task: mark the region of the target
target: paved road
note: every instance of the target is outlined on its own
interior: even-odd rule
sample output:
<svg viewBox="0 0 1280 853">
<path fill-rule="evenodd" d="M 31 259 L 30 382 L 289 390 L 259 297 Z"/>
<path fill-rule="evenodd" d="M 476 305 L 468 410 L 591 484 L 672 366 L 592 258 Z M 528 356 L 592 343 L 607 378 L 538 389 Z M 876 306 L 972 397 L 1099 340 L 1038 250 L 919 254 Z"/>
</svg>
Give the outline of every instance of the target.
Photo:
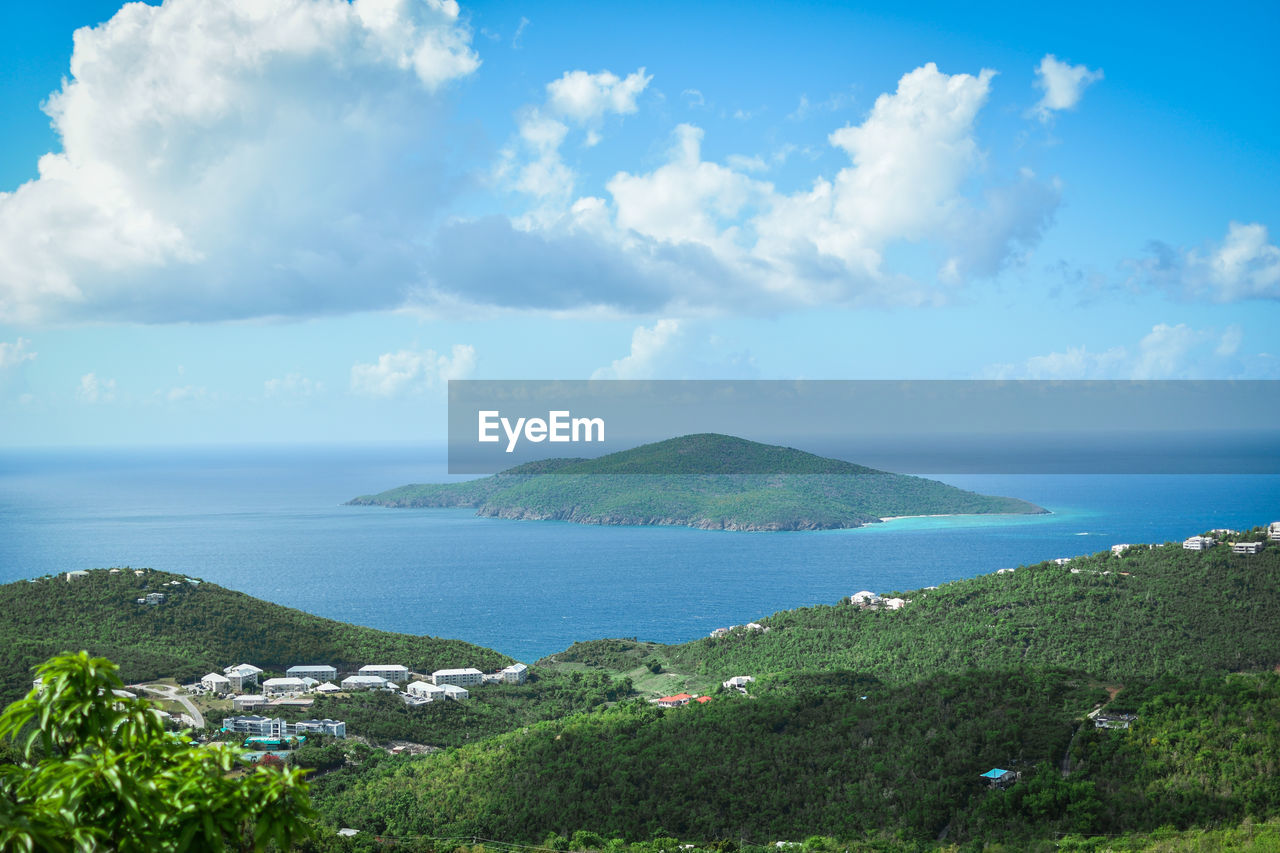
<svg viewBox="0 0 1280 853">
<path fill-rule="evenodd" d="M 205 724 L 203 716 L 187 696 L 181 693 L 179 688 L 168 685 L 144 685 L 142 689 L 148 692 L 156 694 L 166 699 L 174 700 L 182 704 L 195 723 L 196 728 L 203 728 Z"/>
</svg>

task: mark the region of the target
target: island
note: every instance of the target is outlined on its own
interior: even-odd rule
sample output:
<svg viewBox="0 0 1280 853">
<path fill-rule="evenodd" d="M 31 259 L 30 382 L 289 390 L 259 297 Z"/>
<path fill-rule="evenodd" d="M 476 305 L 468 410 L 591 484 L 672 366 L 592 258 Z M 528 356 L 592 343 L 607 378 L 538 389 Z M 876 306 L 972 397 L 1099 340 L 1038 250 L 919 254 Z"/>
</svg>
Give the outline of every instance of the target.
<svg viewBox="0 0 1280 853">
<path fill-rule="evenodd" d="M 1047 510 L 1017 498 L 981 495 L 926 478 L 891 473 L 790 448 L 711 433 L 682 436 L 591 459 L 556 458 L 524 464 L 485 478 L 450 484 L 414 484 L 351 499 L 347 505 L 397 507 L 475 507 L 479 516 L 531 520 L 554 520 L 603 525 L 662 525 L 738 531 L 787 531 L 855 528 L 894 517 L 982 514 L 1037 514 Z"/>
</svg>

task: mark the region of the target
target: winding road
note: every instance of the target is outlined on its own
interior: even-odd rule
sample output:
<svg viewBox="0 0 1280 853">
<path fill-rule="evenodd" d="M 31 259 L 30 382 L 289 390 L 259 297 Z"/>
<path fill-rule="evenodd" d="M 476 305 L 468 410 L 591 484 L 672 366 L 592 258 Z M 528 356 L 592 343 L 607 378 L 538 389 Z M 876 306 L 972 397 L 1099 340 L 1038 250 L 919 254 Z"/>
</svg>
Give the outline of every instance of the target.
<svg viewBox="0 0 1280 853">
<path fill-rule="evenodd" d="M 163 698 L 179 702 L 186 710 L 188 714 L 193 720 L 196 728 L 203 728 L 205 724 L 203 716 L 189 698 L 180 692 L 181 688 L 168 685 L 142 685 L 142 689 L 150 693 L 157 694 Z"/>
</svg>

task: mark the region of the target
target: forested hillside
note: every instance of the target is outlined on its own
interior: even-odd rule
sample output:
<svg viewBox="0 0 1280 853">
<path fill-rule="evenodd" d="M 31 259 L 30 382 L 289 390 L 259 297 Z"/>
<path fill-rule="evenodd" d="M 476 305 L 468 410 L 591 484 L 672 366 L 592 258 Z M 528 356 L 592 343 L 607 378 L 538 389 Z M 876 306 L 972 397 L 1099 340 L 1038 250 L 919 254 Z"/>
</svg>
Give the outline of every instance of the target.
<svg viewBox="0 0 1280 853">
<path fill-rule="evenodd" d="M 1069 667 L 1107 678 L 1214 673 L 1274 667 L 1280 658 L 1280 545 L 1256 555 L 1235 555 L 1223 546 L 1200 552 L 1184 550 L 1179 542 L 1152 549 L 1134 548 L 1115 558 L 1109 551 L 1061 565 L 1048 562 L 947 584 L 936 589 L 902 592 L 908 602 L 901 610 L 865 609 L 846 603 L 787 611 L 760 620 L 768 633 L 738 632 L 663 649 L 659 653 L 669 667 L 713 677 L 790 670 L 832 668 L 851 669 L 899 682 L 973 668 Z"/>
<path fill-rule="evenodd" d="M 123 678 L 131 682 L 169 676 L 185 681 L 234 663 L 249 662 L 268 670 L 281 670 L 296 664 L 325 663 L 344 669 L 377 662 L 399 663 L 421 672 L 446 667 L 474 666 L 489 671 L 510 664 L 511 659 L 494 651 L 464 642 L 380 631 L 321 618 L 206 582 L 190 583 L 184 576 L 158 571 L 125 569 L 115 573 L 97 569 L 69 580 L 63 575 L 0 585 L 0 701 L 10 701 L 30 689 L 30 668 L 59 652 L 85 650 L 117 662 Z M 135 600 L 149 593 L 164 593 L 164 603 L 140 606 Z"/>
<path fill-rule="evenodd" d="M 1127 687 L 1129 709 L 1138 713 L 1131 729 L 1097 729 L 1083 715 L 1108 698 L 1104 686 L 1078 674 L 1032 671 L 943 675 L 893 687 L 852 673 L 799 674 L 760 684 L 753 697 L 722 693 L 706 704 L 664 710 L 638 703 L 549 723 L 429 757 L 387 760 L 330 774 L 317 785 L 317 804 L 329 820 L 389 835 L 470 835 L 536 843 L 552 833 L 567 837 L 580 830 L 633 840 L 664 836 L 705 843 L 718 839 L 764 843 L 819 834 L 855 839 L 889 831 L 913 842 L 972 839 L 1022 841 L 1067 833 L 1100 834 L 1240 823 L 1280 815 L 1280 779 L 1273 766 L 1280 749 L 1280 676 L 1266 674 L 1199 679 L 1170 679 Z M 1022 779 L 1004 791 L 985 787 L 978 775 L 994 766 L 1017 771 Z"/>
</svg>

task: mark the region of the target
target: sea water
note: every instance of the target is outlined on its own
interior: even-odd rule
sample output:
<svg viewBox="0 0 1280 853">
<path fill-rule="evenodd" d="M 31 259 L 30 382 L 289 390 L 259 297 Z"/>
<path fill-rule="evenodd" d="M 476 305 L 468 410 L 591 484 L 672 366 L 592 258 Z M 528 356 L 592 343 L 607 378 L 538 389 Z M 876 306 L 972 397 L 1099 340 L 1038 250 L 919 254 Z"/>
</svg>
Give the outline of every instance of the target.
<svg viewBox="0 0 1280 853">
<path fill-rule="evenodd" d="M 1042 560 L 1098 552 L 1114 544 L 1176 541 L 1210 528 L 1251 526 L 1280 519 L 1280 475 L 952 475 L 937 478 L 977 492 L 1022 498 L 1052 510 L 1048 515 L 903 519 L 846 531 L 746 533 L 663 527 L 614 527 L 476 518 L 470 509 L 396 509 L 342 506 L 348 498 L 408 483 L 446 480 L 443 450 L 437 446 L 329 447 L 39 451 L 0 451 L 0 582 L 93 567 L 133 566 L 188 574 L 310 613 L 382 629 L 468 640 L 529 661 L 587 639 L 619 636 L 679 643 L 787 608 L 834 602 L 859 590 L 904 591 Z"/>
</svg>

